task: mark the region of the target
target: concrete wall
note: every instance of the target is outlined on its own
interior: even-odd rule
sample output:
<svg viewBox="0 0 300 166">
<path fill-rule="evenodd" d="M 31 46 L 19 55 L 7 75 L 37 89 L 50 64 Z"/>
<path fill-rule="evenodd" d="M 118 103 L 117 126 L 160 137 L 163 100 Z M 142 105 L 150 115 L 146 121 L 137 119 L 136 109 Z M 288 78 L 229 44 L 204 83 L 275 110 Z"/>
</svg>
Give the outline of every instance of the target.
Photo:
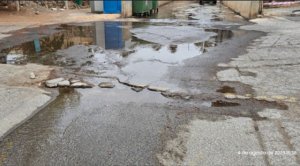
<svg viewBox="0 0 300 166">
<path fill-rule="evenodd" d="M 132 16 L 133 12 L 132 14 L 132 1 L 130 0 L 122 0 L 122 9 L 121 16 L 124 17 L 128 17 Z"/>
<path fill-rule="evenodd" d="M 248 19 L 255 18 L 259 14 L 262 9 L 261 8 L 261 1 L 249 1 L 251 0 L 245 1 L 238 1 L 226 0 L 222 0 L 222 3 L 226 6 L 230 8 L 241 15 L 242 16 Z"/>
</svg>

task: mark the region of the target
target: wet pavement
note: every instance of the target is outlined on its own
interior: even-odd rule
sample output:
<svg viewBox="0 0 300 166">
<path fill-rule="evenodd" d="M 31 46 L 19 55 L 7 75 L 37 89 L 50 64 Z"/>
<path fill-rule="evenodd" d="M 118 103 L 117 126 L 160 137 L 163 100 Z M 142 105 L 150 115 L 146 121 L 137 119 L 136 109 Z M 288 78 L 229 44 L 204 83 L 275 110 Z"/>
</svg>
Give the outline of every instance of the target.
<svg viewBox="0 0 300 166">
<path fill-rule="evenodd" d="M 230 93 L 245 95 L 254 93 L 251 87 L 235 82 L 222 83 L 217 81 L 215 73 L 219 70 L 217 64 L 227 62 L 244 51 L 244 47 L 248 45 L 250 41 L 264 34 L 256 32 L 237 29 L 238 25 L 246 24 L 227 9 L 220 6 L 208 6 L 201 7 L 195 3 L 175 2 L 169 5 L 182 6 L 171 10 L 160 10 L 159 14 L 153 18 L 143 19 L 139 22 L 94 22 L 79 24 L 56 25 L 22 30 L 14 33 L 14 35 L 0 41 L 0 59 L 1 63 L 20 65 L 28 63 L 35 63 L 63 67 L 60 75 L 70 78 L 79 78 L 96 85 L 102 82 L 111 82 L 116 86 L 111 89 L 103 89 L 97 86 L 91 89 L 79 89 L 59 88 L 60 94 L 56 100 L 23 125 L 7 136 L 0 144 L 0 165 L 158 165 L 157 154 L 161 152 L 166 141 L 175 137 L 180 125 L 186 124 L 194 118 L 214 120 L 222 119 L 228 115 L 240 117 L 249 117 L 255 120 L 260 120 L 256 112 L 266 108 L 274 108 L 287 109 L 286 105 L 280 103 L 256 100 L 226 99 L 223 94 Z M 131 88 L 137 86 L 146 86 L 138 90 Z"/>
</svg>

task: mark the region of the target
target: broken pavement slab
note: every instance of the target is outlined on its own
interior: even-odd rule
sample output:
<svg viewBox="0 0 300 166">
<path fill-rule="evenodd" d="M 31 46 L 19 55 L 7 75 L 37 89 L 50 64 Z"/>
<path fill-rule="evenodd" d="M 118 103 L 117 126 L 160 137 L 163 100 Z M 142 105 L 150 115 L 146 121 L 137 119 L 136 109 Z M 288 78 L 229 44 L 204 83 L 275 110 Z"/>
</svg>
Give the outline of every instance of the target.
<svg viewBox="0 0 300 166">
<path fill-rule="evenodd" d="M 45 82 L 46 86 L 46 87 L 50 88 L 54 88 L 58 86 L 58 83 L 63 81 L 66 79 L 62 78 L 57 78 L 49 80 L 48 80 Z"/>
<path fill-rule="evenodd" d="M 165 92 L 170 89 L 167 89 L 169 88 L 163 87 L 155 86 L 149 85 L 147 88 L 148 90 L 153 91 L 161 92 Z"/>
<path fill-rule="evenodd" d="M 241 29 L 248 30 L 253 30 L 267 32 L 266 35 L 254 40 L 252 44 L 246 48 L 247 53 L 233 59 L 227 64 L 218 64 L 221 66 L 231 67 L 231 68 L 219 71 L 216 75 L 220 81 L 237 81 L 252 86 L 255 91 L 257 96 L 271 96 L 274 100 L 293 101 L 297 101 L 299 94 L 300 81 L 298 75 L 300 74 L 299 59 L 300 55 L 298 52 L 300 51 L 299 42 L 300 32 L 299 34 L 300 23 L 296 21 L 291 21 L 287 19 L 279 17 L 274 18 L 263 18 L 251 20 L 251 21 L 257 23 L 252 25 L 242 26 Z M 255 73 L 255 77 L 244 76 L 238 71 Z M 279 96 L 288 96 L 287 100 Z"/>
<path fill-rule="evenodd" d="M 70 85 L 71 88 L 91 88 L 94 86 L 88 83 L 82 82 L 77 82 Z"/>
<path fill-rule="evenodd" d="M 50 79 L 52 80 L 47 80 L 45 83 L 46 87 L 50 88 L 63 87 L 80 88 L 92 88 L 93 86 L 92 84 L 81 81 L 80 80 L 72 79 L 67 80 L 67 79 L 60 77 L 61 78 Z M 72 81 L 69 81 L 70 80 Z"/>
<path fill-rule="evenodd" d="M 80 79 L 70 78 L 69 80 L 71 84 L 79 82 L 81 82 L 81 80 Z"/>
<path fill-rule="evenodd" d="M 70 82 L 68 80 L 64 80 L 60 82 L 59 81 L 57 85 L 59 86 L 57 87 L 69 87 L 70 86 Z"/>
<path fill-rule="evenodd" d="M 273 102 L 276 101 L 281 102 L 279 101 L 283 102 L 296 103 L 297 101 L 297 99 L 293 97 L 283 96 L 279 95 L 281 96 L 253 96 L 252 94 L 240 95 L 232 93 L 225 93 L 223 94 L 226 99 L 243 99 L 241 100 L 253 99 L 263 101 Z"/>
<path fill-rule="evenodd" d="M 122 81 L 119 80 L 120 83 L 126 85 L 127 86 L 139 88 L 145 88 L 149 86 L 147 84 L 137 83 L 133 83 Z"/>
<path fill-rule="evenodd" d="M 101 82 L 101 84 L 100 82 L 98 86 L 101 88 L 113 88 L 116 86 L 111 82 Z"/>
</svg>

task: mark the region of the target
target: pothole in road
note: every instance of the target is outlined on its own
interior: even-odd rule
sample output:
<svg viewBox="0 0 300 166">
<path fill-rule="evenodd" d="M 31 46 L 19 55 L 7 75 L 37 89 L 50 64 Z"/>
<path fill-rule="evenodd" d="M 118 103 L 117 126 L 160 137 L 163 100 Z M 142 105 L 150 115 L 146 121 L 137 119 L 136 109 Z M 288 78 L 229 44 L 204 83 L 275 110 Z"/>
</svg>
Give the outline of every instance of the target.
<svg viewBox="0 0 300 166">
<path fill-rule="evenodd" d="M 157 44 L 154 39 L 151 42 L 137 38 L 130 31 L 131 29 L 147 27 L 148 32 L 157 32 L 159 28 L 163 29 L 166 25 L 159 25 L 158 29 L 154 23 L 104 22 L 97 22 L 86 25 L 65 25 L 61 27 L 60 31 L 45 37 L 35 38 L 38 33 L 38 28 L 35 33 L 24 33 L 32 40 L 27 41 L 21 40 L 15 40 L 23 36 L 13 36 L 4 41 L 0 41 L 1 49 L 1 57 L 2 63 L 13 63 L 17 64 L 20 62 L 41 63 L 39 64 L 63 66 L 66 74 L 71 73 L 80 77 L 90 77 L 117 78 L 126 83 L 136 85 L 143 85 L 161 87 L 160 89 L 176 89 L 178 85 L 171 85 L 165 78 L 169 67 L 182 64 L 184 60 L 197 56 L 201 56 L 208 48 L 217 46 L 220 43 L 231 38 L 236 34 L 229 30 L 215 29 L 205 29 L 200 33 L 215 34 L 204 41 L 194 43 L 195 39 L 189 44 L 187 37 L 183 40 L 176 38 L 177 44 Z M 233 102 L 222 99 L 212 102 L 209 107 L 233 107 L 238 108 L 243 102 Z M 168 98 L 190 100 L 195 100 L 191 94 L 175 92 L 171 93 L 158 91 L 164 96 Z M 236 89 L 230 86 L 223 86 L 216 92 L 225 93 L 236 93 Z M 141 92 L 144 88 L 133 88 L 132 91 Z M 93 79 L 95 82 L 90 82 L 98 85 L 100 80 Z M 244 73 L 242 74 L 254 76 L 254 73 Z M 151 39 L 151 34 L 145 37 Z M 5 42 L 14 44 L 8 46 Z M 280 108 L 286 108 L 283 104 Z M 178 31 L 175 27 L 174 33 Z M 156 28 L 151 30 L 151 26 Z M 178 30 L 182 33 L 182 28 Z M 6 45 L 8 47 L 2 48 Z M 209 106 L 209 104 L 204 105 Z"/>
<path fill-rule="evenodd" d="M 64 72 L 79 76 L 113 77 L 130 84 L 145 84 L 149 86 L 162 87 L 169 89 L 176 89 L 178 85 L 172 85 L 166 81 L 166 76 L 169 67 L 182 64 L 186 59 L 202 55 L 210 47 L 214 47 L 233 36 L 233 32 L 229 30 L 215 29 L 208 29 L 198 28 L 194 26 L 182 26 L 158 25 L 154 23 L 138 22 L 140 23 L 122 22 L 95 22 L 82 25 L 64 25 L 60 26 L 59 31 L 52 34 L 40 36 L 38 30 L 31 29 L 32 33 L 21 33 L 27 36 L 16 36 L 6 39 L 10 45 L 7 45 L 5 41 L 0 41 L 1 48 L 4 47 L 1 51 L 1 63 L 19 64 L 27 63 L 39 63 L 39 64 L 60 66 L 64 67 Z M 189 29 L 199 35 L 192 34 L 186 29 Z M 140 31 L 144 33 L 142 36 L 135 34 Z M 164 38 L 163 43 L 159 42 L 159 38 Z M 30 40 L 24 42 L 23 37 Z M 136 91 L 140 91 L 140 89 L 132 89 Z M 96 86 L 100 82 L 95 82 Z"/>
</svg>

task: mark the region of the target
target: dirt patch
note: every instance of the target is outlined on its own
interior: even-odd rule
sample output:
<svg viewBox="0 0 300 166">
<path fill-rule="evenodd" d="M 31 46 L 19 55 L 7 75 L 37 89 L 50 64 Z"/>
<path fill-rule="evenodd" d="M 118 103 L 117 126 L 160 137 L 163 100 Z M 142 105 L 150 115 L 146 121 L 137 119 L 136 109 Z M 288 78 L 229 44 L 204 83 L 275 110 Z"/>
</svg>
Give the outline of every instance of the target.
<svg viewBox="0 0 300 166">
<path fill-rule="evenodd" d="M 0 64 L 0 76 L 1 78 L 0 83 L 1 85 L 12 86 L 39 86 L 41 82 L 47 79 L 51 75 L 51 71 L 55 70 L 54 69 L 53 67 L 46 66 L 34 64 L 20 65 L 16 65 Z M 30 78 L 30 73 L 34 73 L 36 76 L 35 80 Z"/>
</svg>

